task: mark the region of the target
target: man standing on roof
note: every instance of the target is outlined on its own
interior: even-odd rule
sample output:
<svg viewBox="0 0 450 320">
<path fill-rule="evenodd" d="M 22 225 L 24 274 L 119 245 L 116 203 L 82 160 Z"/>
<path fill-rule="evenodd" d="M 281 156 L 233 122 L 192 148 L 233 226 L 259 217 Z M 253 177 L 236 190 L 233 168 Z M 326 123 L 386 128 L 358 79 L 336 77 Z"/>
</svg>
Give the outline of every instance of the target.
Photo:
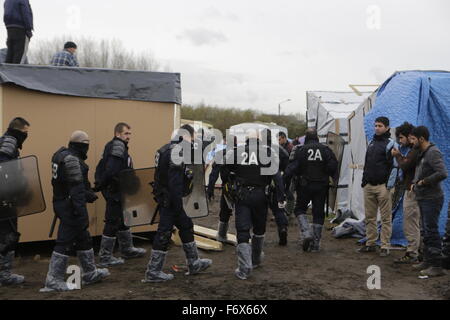
<svg viewBox="0 0 450 320">
<path fill-rule="evenodd" d="M 19 242 L 20 234 L 17 229 L 18 229 L 17 218 L 13 218 L 5 221 L 0 221 L 0 285 L 7 285 L 20 284 L 24 282 L 24 276 L 13 274 L 11 272 L 13 262 L 15 255 L 15 250 Z M 11 121 L 5 134 L 0 137 L 0 163 L 13 160 L 18 159 L 24 142 L 27 138 L 30 124 L 23 118 L 17 117 Z M 9 210 L 11 209 L 0 204 L 0 210 Z"/>
<path fill-rule="evenodd" d="M 131 138 L 131 126 L 125 123 L 118 123 L 114 129 L 114 138 L 109 142 L 105 146 L 102 158 L 97 166 L 95 175 L 97 188 L 101 190 L 106 202 L 105 222 L 99 254 L 100 258 L 100 262 L 99 266 L 104 267 L 112 266 L 125 263 L 123 259 L 114 257 L 113 253 L 117 236 L 122 258 L 127 259 L 142 257 L 147 251 L 141 248 L 135 248 L 133 244 L 132 234 L 129 227 L 125 226 L 122 209 L 121 196 L 119 184 L 119 173 L 124 170 L 133 168 L 132 159 L 128 152 L 128 144 Z"/>
<path fill-rule="evenodd" d="M 415 171 L 419 150 L 413 147 L 409 140 L 409 136 L 414 128 L 412 124 L 406 122 L 397 128 L 395 133 L 400 146 L 399 148 L 392 148 L 392 154 L 397 160 L 399 167 L 402 171 L 403 183 L 405 190 L 403 198 L 403 228 L 405 236 L 408 242 L 407 250 L 404 256 L 395 261 L 395 263 L 406 264 L 414 263 L 418 261 L 418 256 L 420 241 L 420 211 L 414 193 L 410 190 Z"/>
<path fill-rule="evenodd" d="M 385 257 L 389 255 L 390 241 L 392 233 L 392 200 L 390 180 L 392 170 L 394 167 L 394 160 L 391 151 L 396 145 L 390 134 L 389 121 L 388 117 L 378 117 L 375 121 L 375 134 L 367 149 L 361 187 L 364 189 L 366 236 L 367 240 L 364 246 L 359 249 L 358 252 L 365 253 L 376 252 L 376 242 L 378 237 L 377 224 L 377 214 L 379 208 L 381 213 L 381 245 L 380 256 Z"/>
<path fill-rule="evenodd" d="M 420 151 L 418 158 L 418 163 L 412 185 L 411 190 L 415 192 L 416 198 L 420 209 L 423 232 L 424 256 L 423 262 L 413 267 L 417 270 L 420 270 L 420 275 L 432 277 L 446 275 L 442 267 L 442 241 L 439 231 L 439 219 L 444 200 L 444 194 L 440 183 L 447 178 L 448 174 L 442 154 L 435 144 L 429 141 L 430 134 L 428 129 L 422 125 L 414 129 L 411 134 L 411 140 L 416 148 Z"/>
<path fill-rule="evenodd" d="M 73 42 L 70 41 L 65 43 L 63 51 L 57 53 L 53 56 L 50 65 L 54 66 L 79 67 L 79 64 L 75 54 L 77 50 L 77 45 Z"/>
<path fill-rule="evenodd" d="M 25 60 L 29 42 L 33 34 L 33 15 L 29 0 L 5 0 L 4 5 L 4 22 L 8 32 L 7 44 L 8 50 L 5 63 L 20 64 L 24 63 Z"/>
</svg>

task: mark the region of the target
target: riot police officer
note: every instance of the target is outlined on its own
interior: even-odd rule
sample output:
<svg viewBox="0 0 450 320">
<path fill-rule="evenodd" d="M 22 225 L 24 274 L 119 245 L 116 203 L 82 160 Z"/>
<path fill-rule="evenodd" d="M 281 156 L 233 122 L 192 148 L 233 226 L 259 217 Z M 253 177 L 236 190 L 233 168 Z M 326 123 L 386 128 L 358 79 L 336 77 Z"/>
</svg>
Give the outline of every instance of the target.
<svg viewBox="0 0 450 320">
<path fill-rule="evenodd" d="M 162 270 L 167 254 L 172 232 L 174 225 L 178 229 L 185 253 L 188 270 L 188 275 L 196 274 L 208 268 L 213 262 L 209 259 L 200 259 L 194 237 L 193 223 L 190 217 L 188 217 L 183 207 L 183 197 L 189 193 L 189 186 L 192 179 L 192 173 L 187 170 L 186 163 L 191 162 L 191 158 L 188 159 L 190 152 L 192 155 L 193 145 L 194 129 L 189 125 L 183 125 L 174 139 L 171 143 L 165 145 L 156 152 L 155 159 L 156 168 L 155 173 L 154 189 L 153 192 L 160 208 L 160 220 L 155 238 L 154 238 L 152 251 L 143 282 L 162 282 L 174 279 L 173 275 L 164 273 Z"/>
<path fill-rule="evenodd" d="M 287 246 L 288 226 L 289 223 L 286 214 L 286 208 L 280 208 L 278 204 L 278 199 L 277 192 L 274 181 L 272 181 L 269 187 L 269 206 L 274 216 L 277 225 L 279 238 L 279 246 Z M 280 144 L 276 145 L 272 145 L 272 135 L 270 129 L 266 129 L 262 132 L 263 139 L 265 143 L 267 140 L 267 147 L 272 149 L 271 152 L 276 152 L 278 155 L 279 169 L 281 174 L 283 174 L 287 167 L 289 163 L 289 154 L 287 150 L 284 146 Z M 284 134 L 282 131 L 280 134 Z"/>
<path fill-rule="evenodd" d="M 234 173 L 225 169 L 225 162 L 227 151 L 236 150 L 236 145 L 237 139 L 233 135 L 228 138 L 232 143 L 222 150 L 216 153 L 209 178 L 208 186 L 207 190 L 208 200 L 214 199 L 214 190 L 215 184 L 219 177 L 220 176 L 222 183 L 222 191 L 220 203 L 218 230 L 216 239 L 220 242 L 227 242 L 227 234 L 229 226 L 229 220 L 232 214 L 234 202 L 231 189 L 233 184 Z"/>
<path fill-rule="evenodd" d="M 268 186 L 274 179 L 277 192 L 277 198 L 280 208 L 284 207 L 284 190 L 281 176 L 279 170 L 279 165 L 276 153 L 271 152 L 271 149 L 260 140 L 258 132 L 250 133 L 244 146 L 238 146 L 237 151 L 237 161 L 234 161 L 235 158 L 233 154 L 227 154 L 226 167 L 236 174 L 235 181 L 238 192 L 237 199 L 235 205 L 235 214 L 237 237 L 238 244 L 236 249 L 238 260 L 238 268 L 234 271 L 237 278 L 244 280 L 250 276 L 252 269 L 261 265 L 263 256 L 263 249 L 266 226 L 267 213 L 269 204 L 268 197 Z M 249 236 L 252 229 L 253 237 Z"/>
<path fill-rule="evenodd" d="M 89 137 L 84 131 L 75 131 L 71 136 L 68 148 L 62 147 L 52 156 L 52 164 L 53 207 L 55 214 L 60 220 L 55 248 L 52 254 L 45 283 L 45 288 L 40 292 L 63 291 L 70 290 L 64 280 L 70 252 L 76 250 L 81 266 L 83 284 L 90 284 L 100 281 L 110 274 L 108 269 L 97 269 L 95 263 L 95 257 L 90 234 L 88 230 L 89 224 L 89 217 L 86 203 L 93 203 L 98 198 L 92 190 L 88 178 L 89 166 L 85 163 L 89 146 Z"/>
<path fill-rule="evenodd" d="M 121 195 L 119 185 L 119 173 L 124 170 L 133 168 L 132 160 L 128 152 L 128 146 L 131 136 L 131 127 L 125 123 L 119 123 L 115 126 L 114 133 L 115 137 L 109 142 L 105 146 L 102 159 L 97 166 L 96 173 L 96 180 L 97 188 L 101 189 L 106 202 L 105 222 L 99 254 L 101 267 L 106 267 L 125 263 L 123 259 L 137 258 L 142 256 L 146 253 L 145 249 L 134 247 L 131 231 L 124 223 L 121 200 Z M 117 258 L 112 255 L 117 237 L 122 258 Z"/>
<path fill-rule="evenodd" d="M 24 278 L 23 276 L 11 273 L 12 266 L 15 255 L 15 252 L 20 236 L 17 229 L 18 227 L 17 218 L 12 218 L 0 222 L 0 285 L 5 285 L 20 284 L 24 282 Z M 5 134 L 0 139 L 0 162 L 10 161 L 18 158 L 23 144 L 27 137 L 30 124 L 23 118 L 17 117 L 11 121 Z M 0 217 L 2 211 L 11 210 L 15 209 L 7 207 L 0 203 Z"/>
<path fill-rule="evenodd" d="M 328 191 L 329 180 L 330 176 L 334 178 L 337 172 L 338 162 L 333 152 L 326 146 L 320 143 L 315 129 L 309 128 L 306 133 L 304 146 L 296 149 L 294 159 L 289 165 L 285 173 L 284 177 L 287 187 L 289 187 L 291 178 L 297 175 L 297 200 L 295 208 L 295 213 L 299 224 L 304 251 L 318 252 L 320 248 L 320 241 L 325 217 L 324 208 Z M 313 223 L 310 227 L 306 214 L 307 208 L 310 201 L 312 202 Z"/>
</svg>

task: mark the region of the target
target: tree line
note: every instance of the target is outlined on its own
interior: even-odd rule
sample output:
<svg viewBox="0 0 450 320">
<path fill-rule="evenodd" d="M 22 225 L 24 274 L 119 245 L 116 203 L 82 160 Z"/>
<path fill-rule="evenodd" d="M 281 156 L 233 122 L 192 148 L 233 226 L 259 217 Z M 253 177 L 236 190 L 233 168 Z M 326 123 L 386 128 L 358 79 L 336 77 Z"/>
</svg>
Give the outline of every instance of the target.
<svg viewBox="0 0 450 320">
<path fill-rule="evenodd" d="M 214 127 L 225 133 L 227 129 L 234 125 L 246 122 L 258 122 L 273 123 L 287 128 L 290 139 L 299 136 L 303 136 L 306 129 L 306 122 L 303 114 L 292 114 L 279 116 L 274 114 L 262 113 L 258 111 L 250 109 L 243 110 L 235 108 L 224 108 L 216 106 L 209 106 L 204 104 L 200 104 L 195 106 L 184 104 L 181 109 L 181 115 L 182 119 L 201 121 L 209 123 Z"/>
</svg>

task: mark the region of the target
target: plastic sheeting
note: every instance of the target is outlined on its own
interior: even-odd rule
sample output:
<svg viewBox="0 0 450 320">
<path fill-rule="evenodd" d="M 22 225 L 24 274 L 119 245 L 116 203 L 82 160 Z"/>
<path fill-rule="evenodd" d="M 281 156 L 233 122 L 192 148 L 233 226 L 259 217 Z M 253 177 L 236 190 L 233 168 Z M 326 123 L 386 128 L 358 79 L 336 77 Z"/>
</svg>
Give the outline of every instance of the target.
<svg viewBox="0 0 450 320">
<path fill-rule="evenodd" d="M 429 127 L 431 135 L 430 140 L 436 144 L 443 154 L 447 169 L 450 169 L 450 146 L 448 129 L 450 125 L 450 72 L 432 71 L 408 71 L 404 72 L 397 72 L 384 83 L 380 88 L 377 93 L 376 101 L 373 108 L 365 117 L 365 132 L 368 138 L 371 138 L 373 134 L 373 124 L 375 119 L 380 116 L 385 116 L 389 118 L 391 127 L 396 127 L 407 121 L 417 126 L 422 125 Z M 450 194 L 450 179 L 446 179 L 442 184 L 445 194 L 445 202 L 441 213 L 439 226 L 441 234 L 444 232 L 447 215 L 447 211 Z M 399 232 L 399 228 L 394 225 L 393 233 Z"/>
<path fill-rule="evenodd" d="M 353 148 L 353 143 L 349 138 L 350 134 L 349 123 L 351 117 L 371 93 L 365 92 L 360 96 L 352 92 L 315 91 L 307 92 L 307 119 L 308 127 L 316 128 L 318 132 L 320 142 L 325 143 L 328 131 L 342 136 L 346 143 L 340 168 L 339 185 L 336 198 L 337 202 L 337 209 L 346 208 L 349 206 L 350 195 L 349 188 L 352 177 L 352 173 L 351 166 L 353 162 L 351 153 Z"/>
<path fill-rule="evenodd" d="M 0 84 L 11 83 L 29 89 L 54 94 L 84 97 L 131 100 L 182 104 L 180 77 L 179 73 L 169 73 L 100 69 L 45 66 L 19 65 L 12 64 L 0 64 Z"/>
</svg>

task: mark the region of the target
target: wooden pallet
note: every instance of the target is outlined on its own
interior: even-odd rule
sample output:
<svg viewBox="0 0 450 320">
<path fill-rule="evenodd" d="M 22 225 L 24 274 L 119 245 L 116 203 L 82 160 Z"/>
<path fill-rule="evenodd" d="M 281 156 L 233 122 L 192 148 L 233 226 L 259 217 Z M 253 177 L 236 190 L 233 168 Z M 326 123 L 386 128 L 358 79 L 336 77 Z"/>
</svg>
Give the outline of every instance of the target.
<svg viewBox="0 0 450 320">
<path fill-rule="evenodd" d="M 194 225 L 194 233 L 201 236 L 211 239 L 216 239 L 217 234 L 217 230 L 212 229 L 196 225 Z M 227 235 L 227 239 L 226 243 L 229 244 L 236 246 L 237 244 L 237 239 L 235 235 L 233 234 L 228 233 Z"/>
<path fill-rule="evenodd" d="M 198 235 L 194 235 L 194 239 L 198 248 L 201 249 L 209 251 L 223 251 L 223 246 L 220 242 Z M 171 238 L 175 245 L 180 246 L 182 246 L 182 242 L 179 236 L 179 231 L 177 230 L 172 234 L 172 238 Z"/>
</svg>

